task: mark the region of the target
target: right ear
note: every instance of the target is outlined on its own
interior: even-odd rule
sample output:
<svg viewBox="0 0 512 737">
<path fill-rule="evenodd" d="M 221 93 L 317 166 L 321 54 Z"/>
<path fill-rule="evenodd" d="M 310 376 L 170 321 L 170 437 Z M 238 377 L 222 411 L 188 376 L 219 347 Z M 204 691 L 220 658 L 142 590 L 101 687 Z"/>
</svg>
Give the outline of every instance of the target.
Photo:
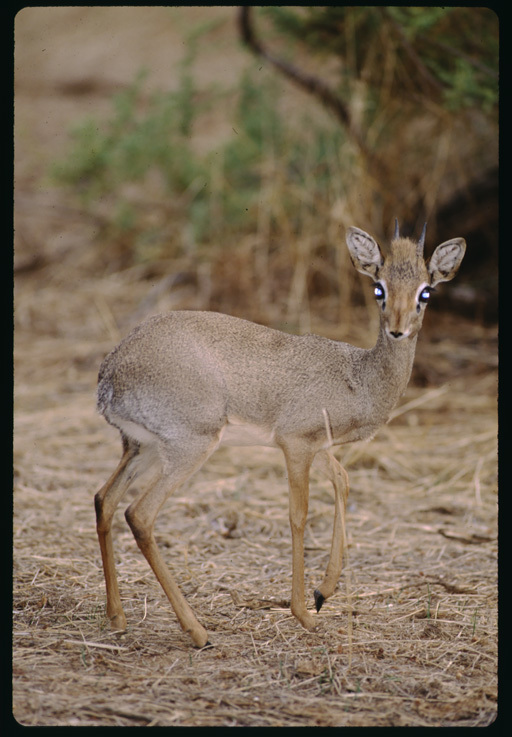
<svg viewBox="0 0 512 737">
<path fill-rule="evenodd" d="M 437 283 L 453 279 L 462 261 L 466 248 L 466 241 L 462 238 L 454 238 L 441 244 L 436 248 L 429 261 L 428 265 L 428 269 L 431 279 L 431 287 L 435 286 Z"/>
<path fill-rule="evenodd" d="M 382 266 L 384 262 L 384 258 L 376 241 L 367 233 L 355 227 L 348 227 L 346 234 L 346 241 L 353 264 L 358 271 L 366 275 L 376 279 L 379 270 Z"/>
</svg>

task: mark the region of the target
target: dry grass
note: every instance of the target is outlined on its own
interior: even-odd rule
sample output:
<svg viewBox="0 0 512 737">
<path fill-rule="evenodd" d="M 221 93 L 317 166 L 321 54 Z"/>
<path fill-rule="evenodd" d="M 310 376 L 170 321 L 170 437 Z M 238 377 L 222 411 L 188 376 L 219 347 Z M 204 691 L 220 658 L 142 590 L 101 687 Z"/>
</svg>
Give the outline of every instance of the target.
<svg viewBox="0 0 512 737">
<path fill-rule="evenodd" d="M 119 513 L 115 529 L 121 591 L 130 625 L 125 636 L 111 634 L 104 615 L 104 584 L 95 532 L 93 495 L 119 460 L 119 437 L 94 412 L 95 374 L 100 358 L 121 331 L 108 304 L 119 301 L 111 279 L 61 287 L 28 278 L 19 281 L 17 294 L 14 537 L 14 715 L 25 725 L 191 725 L 198 726 L 487 725 L 496 714 L 497 606 L 496 563 L 496 380 L 490 332 L 477 328 L 458 331 L 457 339 L 422 344 L 418 365 L 438 362 L 445 369 L 438 386 L 410 388 L 393 421 L 371 442 L 350 446 L 340 454 L 352 480 L 348 511 L 349 559 L 336 593 L 321 609 L 318 632 L 306 633 L 289 614 L 290 556 L 286 481 L 281 454 L 266 448 L 220 450 L 197 476 L 168 503 L 157 521 L 157 538 L 186 595 L 210 633 L 213 649 L 193 651 Z M 326 564 L 332 524 L 332 493 L 323 478 L 313 476 L 306 542 L 306 581 L 311 597 Z M 123 293 L 121 276 L 116 276 L 119 294 Z"/>
</svg>

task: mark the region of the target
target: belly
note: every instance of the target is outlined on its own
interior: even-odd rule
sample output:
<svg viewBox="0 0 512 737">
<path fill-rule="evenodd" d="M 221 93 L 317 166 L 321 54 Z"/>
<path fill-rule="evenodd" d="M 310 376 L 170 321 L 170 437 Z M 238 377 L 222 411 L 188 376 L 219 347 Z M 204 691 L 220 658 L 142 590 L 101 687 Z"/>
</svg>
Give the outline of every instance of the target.
<svg viewBox="0 0 512 737">
<path fill-rule="evenodd" d="M 220 445 L 231 446 L 250 446 L 254 445 L 263 446 L 276 447 L 274 429 L 265 427 L 247 422 L 235 417 L 230 417 L 227 424 L 222 428 L 220 436 Z"/>
</svg>

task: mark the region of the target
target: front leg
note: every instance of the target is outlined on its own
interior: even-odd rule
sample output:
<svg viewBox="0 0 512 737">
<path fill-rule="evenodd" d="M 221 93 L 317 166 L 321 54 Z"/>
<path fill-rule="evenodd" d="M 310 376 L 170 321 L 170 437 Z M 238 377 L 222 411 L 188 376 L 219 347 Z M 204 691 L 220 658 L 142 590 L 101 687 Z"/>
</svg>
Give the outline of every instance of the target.
<svg viewBox="0 0 512 737">
<path fill-rule="evenodd" d="M 332 540 L 329 561 L 324 578 L 320 586 L 314 592 L 316 608 L 318 613 L 325 600 L 333 594 L 342 571 L 343 553 L 346 539 L 345 532 L 345 516 L 346 506 L 349 490 L 349 481 L 347 473 L 331 452 L 324 450 L 317 454 L 315 461 L 333 485 L 335 509 Z"/>
<path fill-rule="evenodd" d="M 304 578 L 304 532 L 308 510 L 309 484 L 309 472 L 312 460 L 312 455 L 302 449 L 293 451 L 289 448 L 284 450 L 288 474 L 289 490 L 289 512 L 292 540 L 292 582 L 291 611 L 305 629 L 313 630 L 316 625 L 314 617 L 307 611 L 305 601 Z"/>
</svg>

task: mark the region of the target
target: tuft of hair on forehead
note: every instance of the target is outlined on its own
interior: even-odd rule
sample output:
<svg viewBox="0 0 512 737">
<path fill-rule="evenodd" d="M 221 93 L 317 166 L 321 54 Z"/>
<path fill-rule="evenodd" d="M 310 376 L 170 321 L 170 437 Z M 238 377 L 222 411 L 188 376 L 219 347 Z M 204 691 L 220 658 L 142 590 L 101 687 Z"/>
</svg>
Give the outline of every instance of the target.
<svg viewBox="0 0 512 737">
<path fill-rule="evenodd" d="M 406 237 L 400 237 L 391 241 L 391 245 L 390 252 L 386 260 L 386 265 L 394 274 L 402 276 L 407 276 L 411 278 L 416 278 L 426 272 L 426 268 L 424 260 L 422 256 L 418 254 L 416 241 Z"/>
<path fill-rule="evenodd" d="M 413 261 L 418 260 L 418 262 L 424 261 L 422 257 L 417 255 L 417 242 L 407 237 L 400 237 L 391 241 L 390 256 L 398 261 Z"/>
</svg>

